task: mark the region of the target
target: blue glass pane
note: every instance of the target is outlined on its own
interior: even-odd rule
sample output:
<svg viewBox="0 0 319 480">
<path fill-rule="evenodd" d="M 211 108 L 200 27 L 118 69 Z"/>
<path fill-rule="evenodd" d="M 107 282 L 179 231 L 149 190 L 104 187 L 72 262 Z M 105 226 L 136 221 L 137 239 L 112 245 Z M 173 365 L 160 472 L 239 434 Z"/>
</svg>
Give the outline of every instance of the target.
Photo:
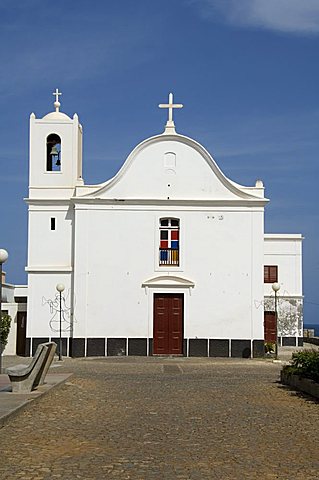
<svg viewBox="0 0 319 480">
<path fill-rule="evenodd" d="M 160 260 L 163 261 L 167 261 L 168 257 L 168 251 L 166 250 L 161 250 L 160 253 Z"/>
<path fill-rule="evenodd" d="M 177 240 L 175 241 L 171 241 L 171 248 L 174 249 L 178 249 L 179 247 L 179 241 Z"/>
</svg>

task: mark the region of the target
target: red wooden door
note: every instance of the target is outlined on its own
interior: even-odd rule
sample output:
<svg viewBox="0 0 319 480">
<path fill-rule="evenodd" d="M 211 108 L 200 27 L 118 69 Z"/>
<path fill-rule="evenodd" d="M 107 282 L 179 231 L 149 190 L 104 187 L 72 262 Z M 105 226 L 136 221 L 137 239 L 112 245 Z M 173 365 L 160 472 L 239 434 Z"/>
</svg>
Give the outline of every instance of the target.
<svg viewBox="0 0 319 480">
<path fill-rule="evenodd" d="M 153 340 L 153 354 L 171 354 L 179 355 L 183 353 L 183 294 L 154 294 L 154 317 Z"/>
<path fill-rule="evenodd" d="M 264 314 L 264 338 L 265 342 L 276 343 L 277 339 L 276 338 L 276 316 L 275 312 L 269 311 L 265 311 Z"/>
</svg>

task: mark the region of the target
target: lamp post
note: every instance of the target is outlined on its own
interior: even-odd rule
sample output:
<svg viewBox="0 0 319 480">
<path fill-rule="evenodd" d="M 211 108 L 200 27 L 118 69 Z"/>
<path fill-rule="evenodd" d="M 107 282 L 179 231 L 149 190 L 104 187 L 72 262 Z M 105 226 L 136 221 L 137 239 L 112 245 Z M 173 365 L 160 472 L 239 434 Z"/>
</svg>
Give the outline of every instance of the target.
<svg viewBox="0 0 319 480">
<path fill-rule="evenodd" d="M 59 340 L 59 361 L 63 360 L 62 359 L 62 292 L 63 292 L 65 288 L 64 284 L 60 283 L 56 285 L 56 289 L 59 293 L 59 335 L 60 333 Z"/>
<path fill-rule="evenodd" d="M 272 288 L 274 292 L 275 296 L 275 309 L 276 327 L 276 333 L 275 352 L 275 358 L 277 361 L 278 357 L 278 321 L 277 302 L 277 294 L 280 289 L 280 284 L 276 282 L 272 284 Z"/>
<path fill-rule="evenodd" d="M 8 258 L 8 253 L 5 249 L 0 249 L 0 375 L 2 371 L 2 267 L 3 263 L 5 263 Z"/>
</svg>

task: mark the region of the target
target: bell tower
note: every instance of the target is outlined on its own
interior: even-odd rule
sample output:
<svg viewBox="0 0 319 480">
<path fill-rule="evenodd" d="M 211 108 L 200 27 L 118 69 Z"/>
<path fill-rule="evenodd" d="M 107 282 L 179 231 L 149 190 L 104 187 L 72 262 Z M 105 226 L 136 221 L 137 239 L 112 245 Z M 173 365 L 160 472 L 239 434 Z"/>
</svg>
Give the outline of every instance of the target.
<svg viewBox="0 0 319 480">
<path fill-rule="evenodd" d="M 72 296 L 74 245 L 74 204 L 72 200 L 76 186 L 83 184 L 82 175 L 82 128 L 76 114 L 71 118 L 60 110 L 59 96 L 62 94 L 56 88 L 54 106 L 54 111 L 38 119 L 33 112 L 30 117 L 29 191 L 29 197 L 25 199 L 28 206 L 28 263 L 26 269 L 28 276 L 28 312 L 27 337 L 31 339 L 31 348 L 33 354 L 36 346 L 32 338 L 39 335 L 44 338 L 55 338 L 57 334 L 50 311 L 44 308 L 45 299 L 52 299 L 56 290 L 56 285 L 63 283 L 72 314 Z M 70 335 L 70 331 L 66 327 L 61 334 L 67 339 Z"/>
<path fill-rule="evenodd" d="M 62 94 L 57 90 L 53 93 L 55 100 L 54 105 L 55 111 L 47 114 L 42 118 L 38 119 L 33 112 L 30 116 L 30 136 L 29 183 L 29 198 L 70 198 L 73 194 L 75 186 L 83 184 L 82 175 L 82 127 L 79 122 L 77 114 L 74 114 L 72 120 L 67 114 L 60 112 L 60 105 L 59 96 Z"/>
</svg>

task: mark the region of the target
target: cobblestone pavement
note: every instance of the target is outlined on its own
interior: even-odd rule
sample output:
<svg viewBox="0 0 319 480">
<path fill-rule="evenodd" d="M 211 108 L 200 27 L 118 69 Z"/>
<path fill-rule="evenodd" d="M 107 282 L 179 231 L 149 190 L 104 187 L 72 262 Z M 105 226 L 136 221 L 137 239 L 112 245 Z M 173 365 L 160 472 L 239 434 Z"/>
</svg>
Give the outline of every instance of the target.
<svg viewBox="0 0 319 480">
<path fill-rule="evenodd" d="M 319 405 L 316 401 L 291 391 L 277 383 L 281 365 L 256 360 L 214 359 L 171 359 L 127 357 L 115 358 L 110 357 L 105 359 L 66 359 L 61 367 L 53 367 L 60 372 L 74 371 L 74 376 L 65 384 L 33 403 L 0 430 L 0 478 L 8 480 L 95 479 L 173 480 L 228 479 L 294 479 L 319 479 Z"/>
</svg>

